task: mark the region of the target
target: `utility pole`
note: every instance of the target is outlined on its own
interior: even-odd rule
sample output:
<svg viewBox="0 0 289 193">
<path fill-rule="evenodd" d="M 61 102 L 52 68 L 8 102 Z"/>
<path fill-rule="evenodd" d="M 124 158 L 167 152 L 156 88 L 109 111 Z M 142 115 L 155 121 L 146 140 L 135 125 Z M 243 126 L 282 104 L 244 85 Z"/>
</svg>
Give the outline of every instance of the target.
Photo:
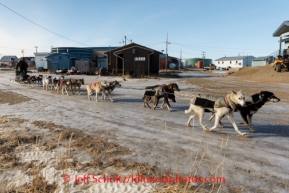
<svg viewBox="0 0 289 193">
<path fill-rule="evenodd" d="M 167 32 L 166 45 L 166 51 L 165 64 L 165 73 L 167 73 L 167 69 L 168 57 L 168 52 L 167 54 L 168 50 L 168 34 Z"/>
<path fill-rule="evenodd" d="M 124 36 L 124 45 L 126 45 L 126 36 Z"/>
<path fill-rule="evenodd" d="M 181 49 L 180 55 L 179 68 L 181 67 L 182 61 L 182 51 Z"/>
<path fill-rule="evenodd" d="M 36 49 L 36 54 L 37 52 L 37 48 L 39 47 L 35 46 L 34 46 Z"/>
<path fill-rule="evenodd" d="M 24 51 L 23 48 L 21 52 L 23 53 L 23 58 L 24 56 Z"/>
<path fill-rule="evenodd" d="M 205 56 L 205 52 L 202 53 L 203 63 L 203 68 L 204 66 L 204 62 Z"/>
</svg>

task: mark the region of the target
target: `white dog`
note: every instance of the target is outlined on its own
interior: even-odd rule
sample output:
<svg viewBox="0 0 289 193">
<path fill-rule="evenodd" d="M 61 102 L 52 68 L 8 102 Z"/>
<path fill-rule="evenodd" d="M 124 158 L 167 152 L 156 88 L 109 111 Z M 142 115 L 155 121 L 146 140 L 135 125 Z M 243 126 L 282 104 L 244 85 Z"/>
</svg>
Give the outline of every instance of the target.
<svg viewBox="0 0 289 193">
<path fill-rule="evenodd" d="M 50 86 L 51 91 L 52 89 L 52 77 L 50 76 L 46 76 L 46 77 L 42 79 L 43 87 L 43 91 L 45 88 L 45 86 L 47 91 L 49 84 Z"/>
<path fill-rule="evenodd" d="M 188 122 L 187 121 L 187 126 L 191 126 L 190 123 L 192 119 L 193 119 L 195 115 L 198 115 L 198 119 L 199 123 L 202 127 L 204 130 L 208 130 L 206 126 L 203 124 L 202 120 L 205 109 L 216 112 L 215 113 L 215 122 L 214 126 L 209 129 L 209 131 L 216 129 L 219 123 L 220 118 L 224 116 L 224 115 L 228 115 L 228 119 L 232 124 L 236 132 L 241 135 L 247 134 L 245 133 L 240 132 L 233 118 L 233 114 L 235 110 L 235 105 L 238 104 L 242 106 L 245 106 L 245 100 L 244 102 L 245 97 L 242 91 L 236 92 L 232 91 L 231 93 L 225 96 L 220 98 L 218 101 L 218 105 L 213 106 L 213 108 L 204 107 L 196 105 L 195 104 L 195 103 L 197 96 L 194 96 L 190 103 L 190 108 L 187 110 L 185 110 L 185 114 L 192 112 L 190 111 L 194 111 L 193 115 L 190 116 Z"/>
</svg>

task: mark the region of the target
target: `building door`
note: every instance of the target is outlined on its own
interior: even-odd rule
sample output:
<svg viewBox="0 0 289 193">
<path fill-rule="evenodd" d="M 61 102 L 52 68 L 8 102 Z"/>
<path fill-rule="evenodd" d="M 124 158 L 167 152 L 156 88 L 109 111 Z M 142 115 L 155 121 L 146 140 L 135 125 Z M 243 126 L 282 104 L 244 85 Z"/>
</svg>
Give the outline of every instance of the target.
<svg viewBox="0 0 289 193">
<path fill-rule="evenodd" d="M 145 75 L 145 62 L 135 62 L 135 77 L 144 77 Z"/>
<path fill-rule="evenodd" d="M 123 59 L 123 54 L 118 55 L 122 58 L 117 57 L 117 73 L 122 73 L 123 71 L 123 62 L 122 57 Z"/>
</svg>

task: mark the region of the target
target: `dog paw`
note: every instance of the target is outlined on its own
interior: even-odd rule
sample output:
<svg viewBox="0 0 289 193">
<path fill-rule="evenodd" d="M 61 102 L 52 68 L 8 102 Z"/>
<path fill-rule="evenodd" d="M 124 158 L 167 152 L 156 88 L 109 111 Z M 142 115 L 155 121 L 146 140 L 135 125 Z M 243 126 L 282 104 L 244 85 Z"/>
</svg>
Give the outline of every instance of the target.
<svg viewBox="0 0 289 193">
<path fill-rule="evenodd" d="M 188 127 L 193 127 L 189 124 L 185 125 Z"/>
<path fill-rule="evenodd" d="M 226 126 L 224 125 L 222 125 L 221 128 L 226 128 Z"/>
<path fill-rule="evenodd" d="M 242 136 L 247 134 L 245 133 L 240 133 Z"/>
<path fill-rule="evenodd" d="M 252 133 L 256 133 L 256 131 L 255 130 L 251 130 Z"/>
<path fill-rule="evenodd" d="M 114 102 L 114 100 L 111 100 L 111 102 Z"/>
</svg>

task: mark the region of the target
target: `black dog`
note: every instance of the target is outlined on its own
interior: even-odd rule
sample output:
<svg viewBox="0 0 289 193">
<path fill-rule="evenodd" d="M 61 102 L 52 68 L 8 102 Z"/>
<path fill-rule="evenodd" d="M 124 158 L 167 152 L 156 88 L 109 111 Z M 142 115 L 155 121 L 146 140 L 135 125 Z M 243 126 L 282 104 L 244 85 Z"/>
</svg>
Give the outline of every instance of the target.
<svg viewBox="0 0 289 193">
<path fill-rule="evenodd" d="M 239 111 L 245 123 L 249 128 L 251 132 L 255 132 L 255 130 L 253 130 L 251 125 L 252 123 L 252 118 L 253 114 L 257 113 L 260 108 L 267 102 L 278 102 L 281 100 L 275 96 L 274 93 L 267 91 L 261 91 L 260 93 L 249 96 L 250 97 L 245 96 L 246 106 L 244 107 L 237 105 L 235 111 Z M 225 128 L 225 125 L 221 122 L 221 118 L 219 122 L 219 123 L 221 126 L 221 127 Z M 209 120 L 210 120 L 214 117 L 214 113 L 210 118 Z"/>
<path fill-rule="evenodd" d="M 176 102 L 174 92 L 174 90 L 170 90 L 164 94 L 163 95 L 155 96 L 156 95 L 156 91 L 151 91 L 147 90 L 147 92 L 146 90 L 143 97 L 144 101 L 144 107 L 146 107 L 146 105 L 150 108 L 151 108 L 149 104 L 149 103 L 153 97 L 154 101 L 154 103 L 157 103 L 155 102 L 160 100 L 158 99 L 164 98 L 164 100 L 161 106 L 162 109 L 163 107 L 163 105 L 166 104 L 169 111 L 170 109 L 171 111 L 171 107 L 169 102 L 168 99 L 172 100 L 172 102 Z"/>
</svg>

